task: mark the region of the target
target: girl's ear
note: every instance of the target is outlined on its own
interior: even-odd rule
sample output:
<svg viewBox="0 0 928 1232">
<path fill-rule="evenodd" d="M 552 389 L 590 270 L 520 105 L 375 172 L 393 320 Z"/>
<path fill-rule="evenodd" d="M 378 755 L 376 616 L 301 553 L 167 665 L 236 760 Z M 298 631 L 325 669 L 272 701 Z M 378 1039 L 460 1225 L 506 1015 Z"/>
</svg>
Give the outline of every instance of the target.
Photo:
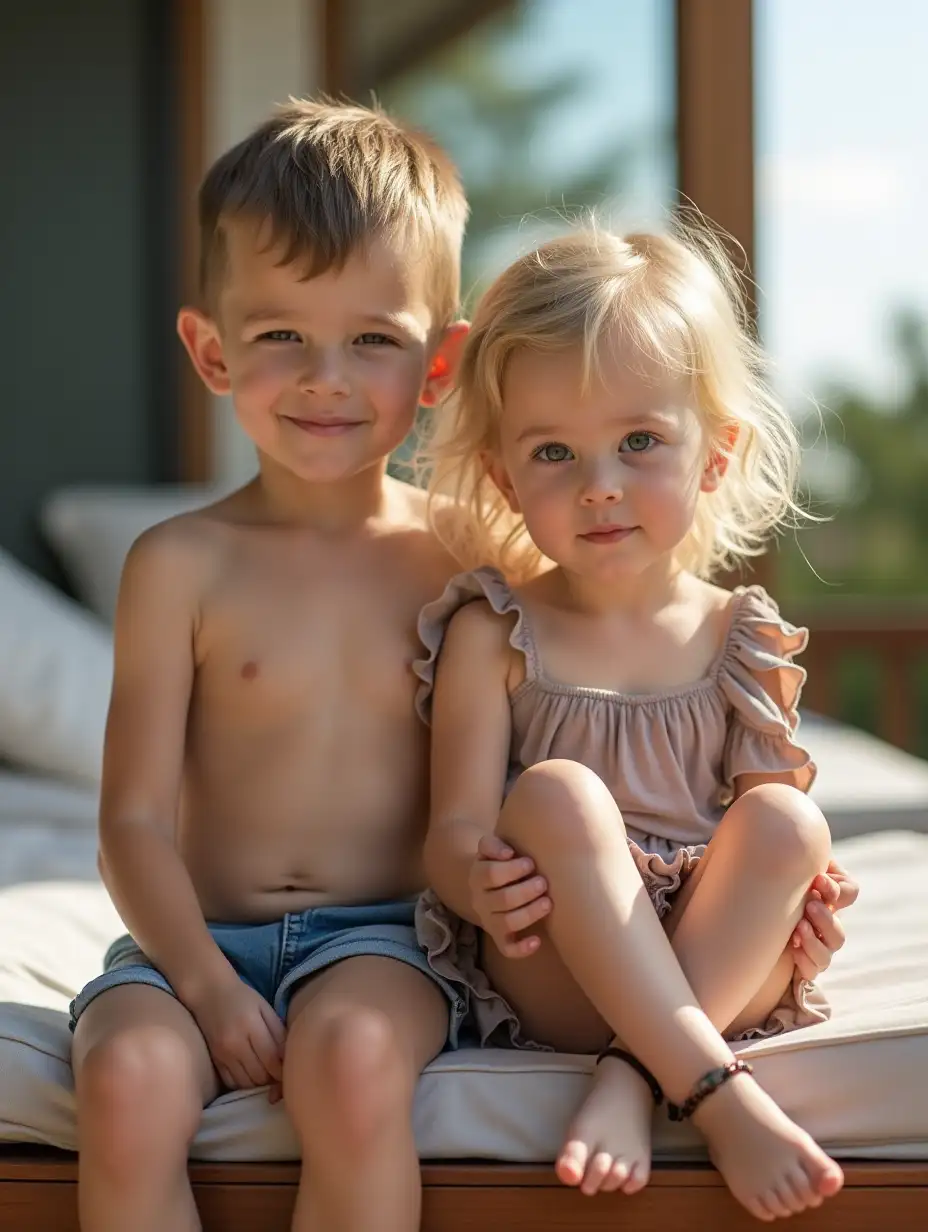
<svg viewBox="0 0 928 1232">
<path fill-rule="evenodd" d="M 722 434 L 721 442 L 710 449 L 704 466 L 700 487 L 701 491 L 707 493 L 714 492 L 719 486 L 726 473 L 731 455 L 737 443 L 740 430 L 739 426 L 735 424 L 727 427 Z"/>
<path fill-rule="evenodd" d="M 505 500 L 511 512 L 518 515 L 521 511 L 518 499 L 506 469 L 498 459 L 485 453 L 482 457 L 487 472 Z"/>
<path fill-rule="evenodd" d="M 229 375 L 224 359 L 219 331 L 215 322 L 195 308 L 183 306 L 178 314 L 176 326 L 178 334 L 197 373 L 213 394 L 227 394 L 231 387 Z"/>
<path fill-rule="evenodd" d="M 451 386 L 458 368 L 463 348 L 470 326 L 468 322 L 462 320 L 454 323 L 446 329 L 433 355 L 419 400 L 420 406 L 433 407 L 438 404 Z"/>
</svg>

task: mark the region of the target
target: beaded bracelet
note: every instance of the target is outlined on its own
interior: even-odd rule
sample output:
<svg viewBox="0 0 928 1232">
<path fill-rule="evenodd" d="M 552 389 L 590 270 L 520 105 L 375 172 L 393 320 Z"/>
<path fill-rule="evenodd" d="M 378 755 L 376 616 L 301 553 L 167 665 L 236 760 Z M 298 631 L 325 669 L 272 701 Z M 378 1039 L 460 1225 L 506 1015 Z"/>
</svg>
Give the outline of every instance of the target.
<svg viewBox="0 0 928 1232">
<path fill-rule="evenodd" d="M 662 1088 L 652 1073 L 632 1054 L 615 1046 L 608 1046 L 598 1055 L 596 1061 L 597 1066 L 606 1057 L 612 1057 L 624 1062 L 639 1074 L 648 1086 L 651 1092 L 655 1105 L 659 1106 L 663 1102 L 664 1096 Z"/>
<path fill-rule="evenodd" d="M 668 1102 L 668 1114 L 671 1121 L 678 1122 L 690 1118 L 702 1102 L 715 1091 L 739 1073 L 752 1074 L 754 1069 L 747 1061 L 735 1060 L 726 1065 L 710 1071 L 698 1081 L 689 1097 L 680 1105 Z"/>
</svg>

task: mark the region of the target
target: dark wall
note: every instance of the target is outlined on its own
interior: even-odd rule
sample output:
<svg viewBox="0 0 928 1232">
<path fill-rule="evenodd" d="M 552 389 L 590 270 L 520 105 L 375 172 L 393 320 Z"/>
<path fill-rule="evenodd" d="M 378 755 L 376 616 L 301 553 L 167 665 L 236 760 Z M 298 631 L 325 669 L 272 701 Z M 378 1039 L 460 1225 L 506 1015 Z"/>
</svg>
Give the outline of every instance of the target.
<svg viewBox="0 0 928 1232">
<path fill-rule="evenodd" d="M 52 577 L 56 570 L 39 538 L 35 520 L 43 496 L 58 486 L 74 483 L 141 483 L 169 477 L 174 350 L 169 340 L 172 301 L 170 143 L 170 55 L 166 0 L 44 0 L 38 5 L 0 5 L 0 126 L 3 132 L 2 187 L 0 191 L 0 376 L 0 545 Z"/>
</svg>

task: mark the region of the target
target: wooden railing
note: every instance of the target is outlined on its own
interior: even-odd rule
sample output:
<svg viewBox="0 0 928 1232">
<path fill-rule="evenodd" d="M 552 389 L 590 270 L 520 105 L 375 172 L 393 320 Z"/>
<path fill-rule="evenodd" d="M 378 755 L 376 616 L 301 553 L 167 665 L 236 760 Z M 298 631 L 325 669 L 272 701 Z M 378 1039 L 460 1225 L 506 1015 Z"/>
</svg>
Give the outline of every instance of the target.
<svg viewBox="0 0 928 1232">
<path fill-rule="evenodd" d="M 790 609 L 789 618 L 810 628 L 810 645 L 801 660 L 809 674 L 803 697 L 803 706 L 833 718 L 847 719 L 845 690 L 841 686 L 849 664 L 860 661 L 875 682 L 867 727 L 885 740 L 910 752 L 924 751 L 928 742 L 928 705 L 923 674 L 928 663 L 928 602 L 846 598 L 799 608 L 797 613 Z"/>
</svg>

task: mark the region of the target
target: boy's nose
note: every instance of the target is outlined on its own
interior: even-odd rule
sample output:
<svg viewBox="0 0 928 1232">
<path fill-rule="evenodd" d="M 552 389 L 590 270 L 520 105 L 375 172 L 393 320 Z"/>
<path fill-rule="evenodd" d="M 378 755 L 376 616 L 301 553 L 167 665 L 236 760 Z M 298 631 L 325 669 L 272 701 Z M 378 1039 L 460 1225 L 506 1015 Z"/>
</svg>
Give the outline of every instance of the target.
<svg viewBox="0 0 928 1232">
<path fill-rule="evenodd" d="M 306 363 L 299 376 L 299 384 L 301 391 L 326 396 L 346 395 L 351 391 L 344 363 L 341 357 L 332 353 L 314 352 L 308 357 Z"/>
</svg>

